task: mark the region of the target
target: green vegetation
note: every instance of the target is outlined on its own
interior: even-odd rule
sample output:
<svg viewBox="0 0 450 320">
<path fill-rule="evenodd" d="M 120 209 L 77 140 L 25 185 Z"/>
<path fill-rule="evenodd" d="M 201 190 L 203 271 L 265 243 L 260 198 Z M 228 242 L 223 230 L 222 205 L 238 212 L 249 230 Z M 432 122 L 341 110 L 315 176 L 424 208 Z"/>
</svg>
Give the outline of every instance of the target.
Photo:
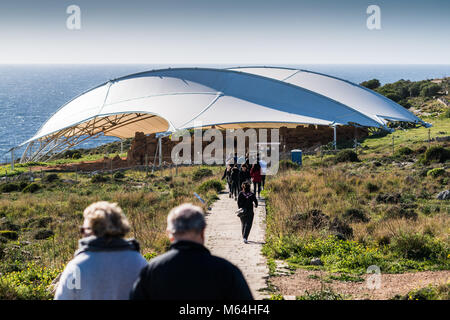
<svg viewBox="0 0 450 320">
<path fill-rule="evenodd" d="M 446 283 L 448 284 L 443 284 L 436 286 L 429 285 L 429 286 L 422 288 L 410 291 L 410 292 L 403 296 L 398 296 L 394 297 L 394 300 L 450 300 L 450 283 Z"/>
<path fill-rule="evenodd" d="M 432 117 L 433 128 L 428 129 L 422 127 L 396 131 L 384 136 L 370 136 L 362 141 L 358 154 L 351 150 L 340 151 L 336 156 L 313 155 L 306 157 L 301 170 L 284 170 L 269 178 L 263 193 L 266 198 L 267 218 L 266 242 L 262 250 L 270 261 L 277 259 L 286 261 L 290 267 L 341 273 L 339 277 L 357 280 L 370 265 L 378 265 L 383 273 L 396 273 L 425 270 L 448 270 L 450 266 L 449 256 L 450 244 L 448 233 L 450 202 L 435 199 L 438 193 L 448 188 L 448 155 L 450 144 L 445 140 L 428 142 L 428 133 L 432 137 L 448 135 L 449 121 Z M 321 264 L 312 263 L 313 258 L 320 258 Z M 392 150 L 392 135 L 395 139 L 394 154 Z"/>
<path fill-rule="evenodd" d="M 334 159 L 335 163 L 344 162 L 359 162 L 359 159 L 356 153 L 352 150 L 343 150 L 339 152 L 338 153 Z"/>
<path fill-rule="evenodd" d="M 193 167 L 179 167 L 177 176 L 174 170 L 169 169 L 158 171 L 147 177 L 145 171 L 130 170 L 115 173 L 112 180 L 110 175 L 101 176 L 101 182 L 96 177 L 78 173 L 77 178 L 74 173 L 53 173 L 37 179 L 32 183 L 26 182 L 22 193 L 19 181 L 0 185 L 2 192 L 0 196 L 0 299 L 48 299 L 53 298 L 49 288 L 52 281 L 72 257 L 76 249 L 79 236 L 78 228 L 82 222 L 82 212 L 92 202 L 103 200 L 117 202 L 127 215 L 133 228 L 128 236 L 138 239 L 145 258 L 150 259 L 167 250 L 169 243 L 165 232 L 166 216 L 171 208 L 185 202 L 190 202 L 205 208 L 215 199 L 223 187 L 223 183 L 220 179 L 223 167 L 204 167 L 200 169 Z M 204 205 L 192 194 L 198 192 L 208 201 Z"/>
<path fill-rule="evenodd" d="M 306 291 L 305 295 L 299 296 L 296 297 L 296 300 L 345 300 L 346 298 L 345 296 L 335 292 L 333 289 L 322 285 L 321 289 L 315 292 L 310 292 Z"/>
</svg>

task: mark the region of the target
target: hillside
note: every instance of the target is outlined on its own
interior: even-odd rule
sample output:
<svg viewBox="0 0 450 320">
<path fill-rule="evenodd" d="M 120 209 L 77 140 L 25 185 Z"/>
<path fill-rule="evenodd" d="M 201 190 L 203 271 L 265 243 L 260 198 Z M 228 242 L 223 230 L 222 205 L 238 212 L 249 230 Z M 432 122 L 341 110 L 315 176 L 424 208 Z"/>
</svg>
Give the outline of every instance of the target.
<svg viewBox="0 0 450 320">
<path fill-rule="evenodd" d="M 278 175 L 268 178 L 264 195 L 267 207 L 266 236 L 263 252 L 267 258 L 270 272 L 269 286 L 274 299 L 289 295 L 304 299 L 320 298 L 324 299 L 361 298 L 349 284 L 362 285 L 366 277 L 366 269 L 371 265 L 378 265 L 383 273 L 394 277 L 385 279 L 403 290 L 384 292 L 383 298 L 392 298 L 396 294 L 437 298 L 448 297 L 448 287 L 435 285 L 432 289 L 402 287 L 402 283 L 416 283 L 406 276 L 412 271 L 419 277 L 434 280 L 448 277 L 450 244 L 448 234 L 450 202 L 436 198 L 440 192 L 449 188 L 450 116 L 449 107 L 436 99 L 449 97 L 444 83 L 439 85 L 440 90 L 426 89 L 432 82 L 426 81 L 419 84 L 419 94 L 401 98 L 411 105 L 410 110 L 420 115 L 423 120 L 433 124 L 431 128 L 400 126 L 392 133 L 373 133 L 361 139 L 355 155 L 350 148 L 335 154 L 329 151 L 304 156 L 302 168 L 285 160 Z M 115 142 L 95 149 L 71 151 L 52 161 L 19 165 L 11 173 L 9 165 L 0 166 L 0 291 L 0 299 L 51 299 L 51 283 L 72 256 L 76 248 L 84 208 L 93 201 L 104 200 L 118 202 L 128 216 L 133 227 L 132 236 L 140 241 L 143 254 L 149 259 L 167 250 L 168 244 L 165 234 L 165 220 L 168 210 L 177 204 L 188 201 L 205 207 L 215 201 L 223 183 L 216 181 L 222 174 L 222 167 L 186 167 L 167 169 L 151 173 L 141 169 L 125 170 L 109 173 L 45 172 L 58 165 L 101 160 L 106 152 L 111 159 L 120 152 L 120 143 Z M 385 94 L 400 94 L 405 87 L 412 88 L 415 83 L 404 83 L 374 88 Z M 32 183 L 26 175 L 19 175 L 35 169 L 35 179 Z M 192 195 L 195 190 L 208 202 L 204 205 Z M 128 140 L 125 149 L 132 143 Z"/>
</svg>

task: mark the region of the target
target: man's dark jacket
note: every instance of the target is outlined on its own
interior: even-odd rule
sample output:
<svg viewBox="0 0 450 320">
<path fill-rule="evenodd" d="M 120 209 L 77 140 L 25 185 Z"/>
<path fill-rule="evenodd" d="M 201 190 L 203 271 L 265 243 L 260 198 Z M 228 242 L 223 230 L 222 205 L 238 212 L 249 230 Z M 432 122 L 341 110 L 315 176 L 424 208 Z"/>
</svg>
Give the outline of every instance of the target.
<svg viewBox="0 0 450 320">
<path fill-rule="evenodd" d="M 176 241 L 171 246 L 169 251 L 162 255 L 151 260 L 143 270 L 135 283 L 130 296 L 131 300 L 252 300 L 253 298 L 249 288 L 240 270 L 235 266 L 226 260 L 212 255 L 203 245 L 189 241 Z"/>
</svg>

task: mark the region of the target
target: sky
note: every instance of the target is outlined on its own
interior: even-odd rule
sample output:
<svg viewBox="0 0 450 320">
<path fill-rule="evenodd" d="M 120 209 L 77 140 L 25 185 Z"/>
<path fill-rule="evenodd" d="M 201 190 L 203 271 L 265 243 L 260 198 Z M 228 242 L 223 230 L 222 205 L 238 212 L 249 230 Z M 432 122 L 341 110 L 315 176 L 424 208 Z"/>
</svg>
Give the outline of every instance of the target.
<svg viewBox="0 0 450 320">
<path fill-rule="evenodd" d="M 450 64 L 450 0 L 390 0 L 386 1 L 372 0 L 317 0 L 313 1 L 291 0 L 208 0 L 165 0 L 161 1 L 145 0 L 109 1 L 81 0 L 0 0 L 0 64 L 27 63 L 65 63 L 182 64 L 399 64 Z M 369 16 L 366 11 L 369 5 L 378 5 L 381 12 L 381 30 L 368 30 L 366 22 Z M 70 16 L 66 11 L 69 5 L 77 5 L 80 9 L 81 30 L 69 30 L 65 23 Z"/>
</svg>

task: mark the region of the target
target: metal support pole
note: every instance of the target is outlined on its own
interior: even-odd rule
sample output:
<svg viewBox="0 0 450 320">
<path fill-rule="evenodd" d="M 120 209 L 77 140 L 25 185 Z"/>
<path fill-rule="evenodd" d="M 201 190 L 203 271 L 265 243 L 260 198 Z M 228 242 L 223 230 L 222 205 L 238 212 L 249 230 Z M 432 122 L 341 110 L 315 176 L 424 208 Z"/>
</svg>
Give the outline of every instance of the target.
<svg viewBox="0 0 450 320">
<path fill-rule="evenodd" d="M 14 149 L 11 149 L 11 171 L 14 171 L 14 161 L 15 163 L 14 154 Z"/>
<path fill-rule="evenodd" d="M 161 169 L 162 163 L 162 137 L 159 137 L 158 143 L 159 145 L 159 166 Z"/>
<path fill-rule="evenodd" d="M 334 150 L 337 150 L 337 134 L 336 125 L 333 126 L 334 132 L 334 138 L 333 140 Z"/>
<path fill-rule="evenodd" d="M 122 155 L 123 151 L 123 140 L 121 140 L 120 143 L 120 152 Z"/>
<path fill-rule="evenodd" d="M 148 177 L 148 155 L 146 152 L 145 157 L 145 163 L 146 173 L 146 177 Z"/>
</svg>

